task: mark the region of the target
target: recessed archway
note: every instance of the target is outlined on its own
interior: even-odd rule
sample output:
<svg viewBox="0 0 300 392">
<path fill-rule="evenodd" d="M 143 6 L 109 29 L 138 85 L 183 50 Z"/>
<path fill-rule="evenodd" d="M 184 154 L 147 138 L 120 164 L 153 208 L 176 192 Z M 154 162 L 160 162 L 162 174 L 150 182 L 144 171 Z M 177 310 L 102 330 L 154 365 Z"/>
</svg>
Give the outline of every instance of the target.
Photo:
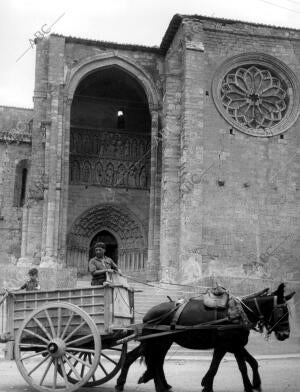
<svg viewBox="0 0 300 392">
<path fill-rule="evenodd" d="M 131 189 L 141 190 L 148 193 L 147 200 L 143 204 L 147 210 L 147 215 L 140 214 L 145 228 L 143 251 L 139 248 L 134 250 L 119 247 L 119 262 L 123 262 L 126 268 L 137 268 L 141 265 L 145 266 L 148 258 L 148 234 L 151 248 L 149 255 L 151 260 L 158 261 L 159 245 L 157 241 L 154 245 L 153 221 L 159 219 L 155 214 L 155 206 L 159 185 L 160 177 L 156 176 L 157 164 L 156 148 L 153 142 L 158 134 L 158 112 L 160 105 L 161 97 L 151 76 L 146 70 L 133 60 L 116 52 L 107 52 L 87 58 L 81 61 L 67 73 L 65 84 L 65 109 L 64 122 L 65 126 L 64 141 L 66 146 L 74 147 L 74 141 L 71 137 L 72 121 L 72 109 L 77 89 L 80 85 L 84 87 L 84 81 L 91 81 L 96 74 L 103 75 L 112 71 L 131 81 L 131 86 L 137 86 L 136 91 L 143 106 L 143 110 L 147 109 L 148 123 L 145 128 L 146 133 L 140 132 L 141 127 L 138 131 L 140 136 L 149 136 L 149 144 L 133 140 L 131 145 L 124 144 L 124 152 L 129 151 L 133 152 L 137 150 L 142 157 L 149 150 L 149 167 L 134 167 L 134 170 L 126 170 L 126 166 L 122 161 L 118 166 L 113 168 L 110 162 L 106 162 L 105 168 L 101 162 L 92 162 L 72 160 L 69 147 L 64 150 L 64 159 L 63 166 L 69 170 L 69 175 L 65 173 L 65 186 L 62 190 L 62 197 L 68 204 L 68 212 L 65 216 L 65 221 L 61 226 L 64 232 L 62 238 L 68 235 L 66 229 L 74 218 L 74 213 L 71 217 L 69 211 L 70 202 L 76 200 L 75 196 L 70 198 L 70 192 L 73 181 L 80 183 L 81 189 L 86 189 L 84 197 L 90 187 L 97 186 L 100 191 L 99 196 L 93 199 L 93 204 L 110 200 L 101 190 L 118 184 L 125 189 L 129 183 Z M 125 133 L 128 122 L 128 113 L 123 106 L 118 105 L 114 110 L 116 122 L 116 130 Z M 97 143 L 90 142 L 86 137 L 81 144 L 84 149 L 94 148 L 97 154 Z M 67 244 L 67 262 L 70 266 L 70 243 L 68 239 Z M 79 253 L 88 252 L 88 246 L 84 245 Z M 119 200 L 119 203 L 131 206 L 130 202 Z M 116 145 L 122 146 L 122 140 L 116 140 Z M 116 147 L 114 143 L 109 146 L 109 150 Z M 142 162 L 136 155 L 134 161 Z M 80 146 L 80 136 L 76 144 Z M 132 166 L 127 161 L 128 169 Z M 85 177 L 81 180 L 82 173 Z M 122 116 L 120 121 L 120 112 Z"/>
<path fill-rule="evenodd" d="M 91 185 L 99 187 L 110 187 L 138 189 L 149 189 L 150 185 L 151 130 L 151 118 L 147 101 L 147 97 L 140 83 L 127 72 L 114 65 L 91 73 L 81 80 L 75 91 L 71 109 L 70 152 L 70 185 Z"/>
<path fill-rule="evenodd" d="M 88 273 L 88 262 L 90 254 L 90 246 L 92 242 L 96 240 L 98 234 L 113 236 L 118 246 L 118 264 L 122 271 L 134 271 L 141 272 L 145 271 L 147 260 L 147 243 L 146 228 L 142 225 L 138 218 L 127 208 L 108 204 L 95 206 L 91 208 L 78 217 L 73 224 L 68 235 L 67 248 L 67 264 L 71 267 L 76 267 L 79 272 L 84 274 Z"/>
<path fill-rule="evenodd" d="M 116 53 L 117 52 L 109 52 L 86 58 L 77 64 L 72 70 L 68 72 L 66 79 L 66 86 L 67 96 L 70 101 L 72 100 L 76 89 L 82 79 L 97 70 L 104 69 L 111 66 L 118 67 L 125 71 L 140 83 L 146 95 L 150 111 L 154 110 L 158 110 L 160 99 L 157 89 L 151 77 L 146 70 L 139 66 L 138 64 L 127 57 Z"/>
</svg>

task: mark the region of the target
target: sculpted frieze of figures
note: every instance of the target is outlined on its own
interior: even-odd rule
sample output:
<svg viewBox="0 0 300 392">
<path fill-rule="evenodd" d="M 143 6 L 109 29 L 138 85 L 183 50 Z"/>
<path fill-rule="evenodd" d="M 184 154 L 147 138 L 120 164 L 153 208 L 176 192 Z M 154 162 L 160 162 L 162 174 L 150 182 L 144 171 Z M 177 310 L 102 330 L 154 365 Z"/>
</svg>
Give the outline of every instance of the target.
<svg viewBox="0 0 300 392">
<path fill-rule="evenodd" d="M 93 185 L 99 185 L 107 187 L 119 187 L 128 188 L 149 189 L 150 185 L 150 177 L 149 162 L 139 161 L 141 162 L 129 162 L 127 161 L 123 162 L 119 160 L 111 160 L 92 158 L 71 156 L 70 163 L 70 183 L 76 185 L 82 184 Z"/>
<path fill-rule="evenodd" d="M 107 187 L 121 187 L 128 188 L 149 189 L 150 185 L 150 143 L 151 143 L 149 135 L 126 132 L 119 132 L 115 130 L 96 130 L 71 128 L 70 151 L 70 184 L 80 184 L 99 185 Z"/>
</svg>

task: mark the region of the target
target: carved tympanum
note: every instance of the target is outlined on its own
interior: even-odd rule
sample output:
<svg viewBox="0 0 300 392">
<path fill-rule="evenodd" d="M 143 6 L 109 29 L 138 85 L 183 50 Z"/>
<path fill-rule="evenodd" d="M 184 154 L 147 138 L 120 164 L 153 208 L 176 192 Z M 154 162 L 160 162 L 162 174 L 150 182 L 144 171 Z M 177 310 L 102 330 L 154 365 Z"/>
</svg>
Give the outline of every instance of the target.
<svg viewBox="0 0 300 392">
<path fill-rule="evenodd" d="M 68 246 L 71 244 L 76 247 L 81 246 L 87 246 L 86 244 L 93 235 L 103 228 L 107 229 L 113 233 L 116 233 L 121 242 L 121 247 L 125 249 L 133 247 L 136 248 L 145 248 L 145 242 L 141 227 L 139 223 L 129 211 L 113 207 L 114 206 L 97 206 L 92 208 L 83 216 L 78 219 L 72 227 L 69 237 Z"/>
</svg>

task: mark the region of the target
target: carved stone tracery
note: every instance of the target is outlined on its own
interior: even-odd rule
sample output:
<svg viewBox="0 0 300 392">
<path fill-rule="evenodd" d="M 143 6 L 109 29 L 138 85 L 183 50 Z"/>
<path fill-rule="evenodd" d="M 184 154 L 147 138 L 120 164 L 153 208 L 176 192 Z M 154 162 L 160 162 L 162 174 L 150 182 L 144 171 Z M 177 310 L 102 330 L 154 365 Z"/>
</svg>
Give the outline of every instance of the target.
<svg viewBox="0 0 300 392">
<path fill-rule="evenodd" d="M 111 187 L 123 187 L 130 188 L 149 189 L 150 185 L 150 158 L 151 152 L 149 136 L 126 132 L 117 132 L 114 130 L 102 130 L 78 129 L 74 128 L 71 132 L 70 149 L 70 180 L 71 184 L 93 184 Z"/>
<path fill-rule="evenodd" d="M 269 70 L 259 66 L 252 65 L 247 67 L 239 67 L 229 72 L 223 80 L 221 90 L 221 99 L 224 107 L 228 114 L 237 122 L 250 129 L 269 128 L 275 125 L 281 121 L 286 113 L 289 101 L 288 89 L 285 83 L 277 77 Z"/>
<path fill-rule="evenodd" d="M 300 96 L 300 87 L 297 77 L 289 67 L 281 61 L 274 57 L 263 53 L 246 53 L 234 56 L 226 60 L 217 70 L 214 76 L 212 86 L 213 98 L 217 108 L 222 116 L 235 128 L 242 132 L 253 136 L 266 137 L 277 135 L 285 131 L 294 124 L 299 114 Z"/>
</svg>

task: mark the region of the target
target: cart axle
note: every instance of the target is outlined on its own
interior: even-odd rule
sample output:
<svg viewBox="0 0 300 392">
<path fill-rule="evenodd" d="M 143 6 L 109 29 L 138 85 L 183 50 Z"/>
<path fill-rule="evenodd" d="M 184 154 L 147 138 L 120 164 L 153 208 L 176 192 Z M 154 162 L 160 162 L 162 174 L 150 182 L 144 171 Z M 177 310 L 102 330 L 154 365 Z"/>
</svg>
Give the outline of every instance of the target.
<svg viewBox="0 0 300 392">
<path fill-rule="evenodd" d="M 65 343 L 62 339 L 56 338 L 50 342 L 47 347 L 48 351 L 53 358 L 58 358 L 62 357 L 65 353 L 65 349 L 66 347 Z"/>
</svg>

